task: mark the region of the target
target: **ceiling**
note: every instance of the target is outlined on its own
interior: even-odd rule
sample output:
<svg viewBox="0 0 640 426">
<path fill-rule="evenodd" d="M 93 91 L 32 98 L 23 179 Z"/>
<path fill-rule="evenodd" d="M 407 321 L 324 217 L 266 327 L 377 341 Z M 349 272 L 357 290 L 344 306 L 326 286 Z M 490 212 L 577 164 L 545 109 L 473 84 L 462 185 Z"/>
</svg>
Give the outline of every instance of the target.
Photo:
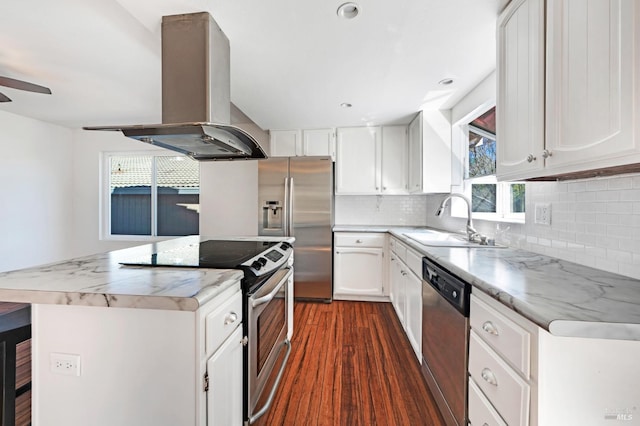
<svg viewBox="0 0 640 426">
<path fill-rule="evenodd" d="M 36 94 L 0 87 L 0 91 L 14 101 L 0 104 L 2 110 L 70 127 L 98 125 L 157 123 L 161 121 L 160 24 L 162 15 L 209 11 L 228 37 L 231 48 L 231 100 L 263 129 L 316 128 L 405 123 L 421 108 L 449 108 L 495 68 L 495 21 L 506 0 L 358 0 L 362 12 L 353 20 L 338 19 L 336 10 L 343 0 L 268 0 L 10 0 L 4 2 L 0 16 L 0 75 L 24 80 L 51 88 L 53 95 Z M 454 78 L 454 83 L 446 87 L 437 83 L 444 78 Z M 342 102 L 352 103 L 352 109 L 339 107 Z"/>
</svg>

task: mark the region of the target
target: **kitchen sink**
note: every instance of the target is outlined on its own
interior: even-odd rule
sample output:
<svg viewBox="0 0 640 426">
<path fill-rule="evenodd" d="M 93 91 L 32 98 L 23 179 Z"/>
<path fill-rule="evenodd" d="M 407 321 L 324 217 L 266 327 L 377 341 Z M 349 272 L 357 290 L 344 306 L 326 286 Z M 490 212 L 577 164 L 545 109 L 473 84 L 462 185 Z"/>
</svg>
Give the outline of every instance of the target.
<svg viewBox="0 0 640 426">
<path fill-rule="evenodd" d="M 437 247 L 457 247 L 480 248 L 505 248 L 501 245 L 494 245 L 482 244 L 479 242 L 468 241 L 466 236 L 445 232 L 430 230 L 423 230 L 423 231 L 408 233 L 404 233 L 403 235 L 423 245 Z"/>
</svg>

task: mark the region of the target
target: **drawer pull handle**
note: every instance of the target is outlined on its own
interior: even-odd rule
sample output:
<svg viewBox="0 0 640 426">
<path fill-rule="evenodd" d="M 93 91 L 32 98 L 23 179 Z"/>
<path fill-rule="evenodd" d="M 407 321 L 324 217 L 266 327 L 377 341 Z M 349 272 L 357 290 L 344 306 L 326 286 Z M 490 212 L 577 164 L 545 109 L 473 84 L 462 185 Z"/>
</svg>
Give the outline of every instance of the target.
<svg viewBox="0 0 640 426">
<path fill-rule="evenodd" d="M 495 326 L 491 321 L 487 321 L 482 325 L 482 329 L 486 332 L 493 335 L 497 336 L 499 335 L 498 330 Z"/>
<path fill-rule="evenodd" d="M 361 243 L 363 242 L 359 239 L 355 241 L 357 242 L 356 243 L 360 244 Z"/>
<path fill-rule="evenodd" d="M 498 385 L 497 380 L 494 374 L 490 369 L 486 368 L 484 368 L 481 373 L 481 377 L 488 383 L 492 385 L 496 386 Z"/>
<path fill-rule="evenodd" d="M 233 323 L 238 319 L 238 315 L 234 312 L 230 312 L 225 316 L 224 325 L 228 325 Z"/>
</svg>

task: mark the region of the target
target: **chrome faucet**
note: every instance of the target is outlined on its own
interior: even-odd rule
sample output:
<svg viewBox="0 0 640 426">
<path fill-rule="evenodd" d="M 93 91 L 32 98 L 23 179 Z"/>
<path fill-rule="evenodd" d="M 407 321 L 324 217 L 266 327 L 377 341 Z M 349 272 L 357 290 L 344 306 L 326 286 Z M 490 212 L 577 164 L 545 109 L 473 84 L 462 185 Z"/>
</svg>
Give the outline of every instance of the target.
<svg viewBox="0 0 640 426">
<path fill-rule="evenodd" d="M 457 193 L 452 193 L 444 199 L 440 205 L 436 213 L 436 216 L 441 216 L 443 213 L 447 202 L 453 197 L 457 197 L 463 199 L 467 205 L 468 217 L 466 227 L 467 236 L 469 241 L 475 241 L 475 238 L 478 237 L 483 241 L 487 239 L 480 234 L 473 228 L 472 219 L 472 209 L 470 200 L 465 196 L 461 194 Z"/>
</svg>

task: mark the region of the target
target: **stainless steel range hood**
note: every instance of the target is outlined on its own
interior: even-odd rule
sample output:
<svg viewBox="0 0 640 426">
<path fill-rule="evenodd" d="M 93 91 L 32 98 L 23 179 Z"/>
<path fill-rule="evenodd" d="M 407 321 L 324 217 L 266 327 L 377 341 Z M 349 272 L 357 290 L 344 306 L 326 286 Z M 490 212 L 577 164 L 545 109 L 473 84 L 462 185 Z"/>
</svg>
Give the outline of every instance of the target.
<svg viewBox="0 0 640 426">
<path fill-rule="evenodd" d="M 197 160 L 263 159 L 268 157 L 255 138 L 240 128 L 230 125 L 231 108 L 230 97 L 230 52 L 228 39 L 208 12 L 167 16 L 162 17 L 162 124 L 84 127 L 85 130 L 102 130 L 121 131 L 125 136 L 185 154 Z"/>
</svg>

